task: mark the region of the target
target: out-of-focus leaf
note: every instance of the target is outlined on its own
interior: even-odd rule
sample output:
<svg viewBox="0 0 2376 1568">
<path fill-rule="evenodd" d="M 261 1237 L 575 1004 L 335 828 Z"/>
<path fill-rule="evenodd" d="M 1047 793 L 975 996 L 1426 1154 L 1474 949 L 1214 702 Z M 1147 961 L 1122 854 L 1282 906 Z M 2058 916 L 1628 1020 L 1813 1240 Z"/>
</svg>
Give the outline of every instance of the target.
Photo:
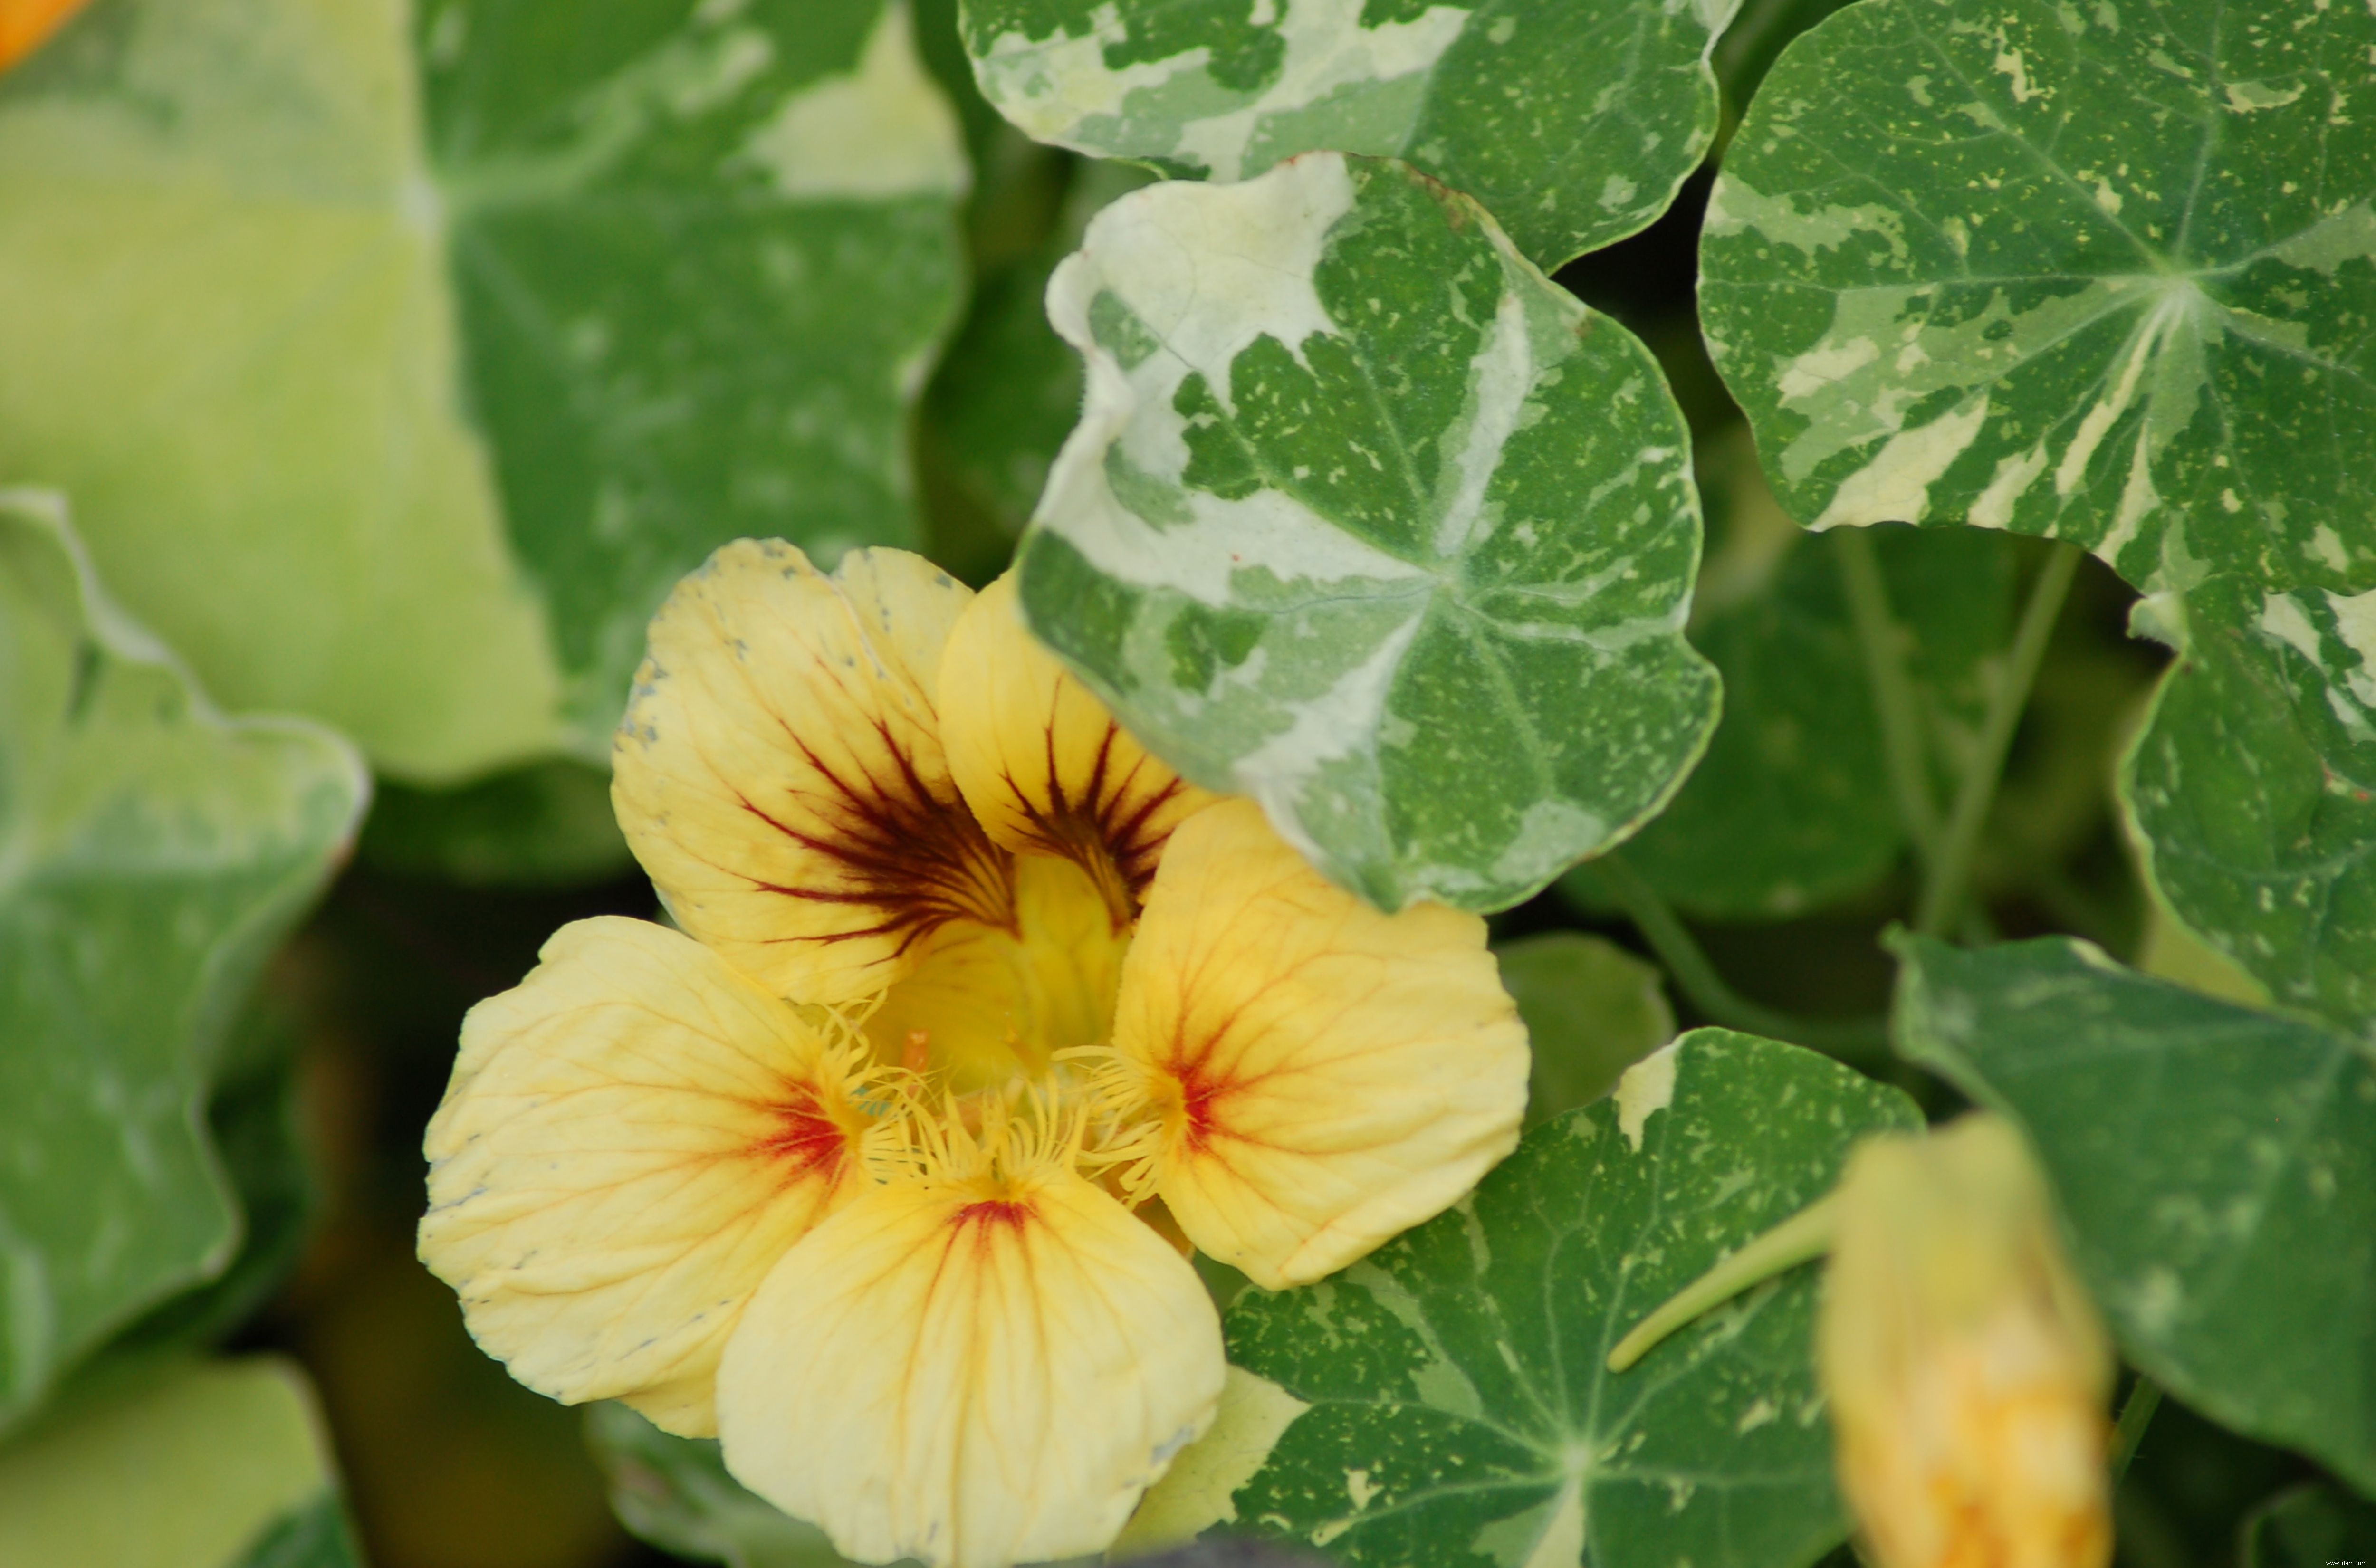
<svg viewBox="0 0 2376 1568">
<path fill-rule="evenodd" d="M 2376 593 L 2345 597 L 2314 589 L 2269 593 L 2231 576 L 2140 607 L 2147 622 L 2183 644 L 2121 773 L 2121 794 L 2150 877 L 2180 920 L 2286 1005 L 2311 1008 L 2356 1031 L 2376 1012 Z"/>
<path fill-rule="evenodd" d="M 0 1319 L 0 1425 L 23 1414 L 65 1369 L 143 1308 L 224 1269 L 239 1240 L 239 1216 L 204 1129 L 208 1090 L 233 1014 L 262 961 L 314 897 L 348 845 L 369 789 L 359 757 L 339 737 L 305 720 L 219 717 L 172 658 L 102 599 L 54 497 L 0 494 L 0 1265 L 9 1283 Z"/>
<path fill-rule="evenodd" d="M 1812 1052 L 1727 1031 L 1702 1028 L 1630 1069 L 1612 1099 L 1536 1127 L 1468 1200 L 1336 1276 L 1304 1289 L 1241 1294 L 1224 1320 L 1232 1364 L 1273 1384 L 1289 1418 L 1260 1466 L 1229 1498 L 1225 1527 L 1313 1543 L 1340 1563 L 1403 1568 L 1593 1564 L 1595 1568 L 1791 1568 L 1815 1561 L 1845 1534 L 1810 1344 L 1817 1281 L 1805 1269 L 1764 1284 L 1660 1346 L 1629 1372 L 1609 1373 L 1604 1358 L 1617 1339 L 1672 1291 L 1828 1189 L 1858 1136 L 1920 1124 L 1907 1098 Z"/>
<path fill-rule="evenodd" d="M 1707 148 L 1717 127 L 1717 94 L 1707 54 L 1739 0 L 1586 5 L 1571 0 L 1486 0 L 1470 7 L 1398 0 L 964 0 L 960 19 L 985 97 L 1031 136 L 1097 156 L 1135 160 L 1175 175 L 1235 181 L 1315 148 L 1406 159 L 1492 210 L 1525 254 L 1548 268 L 1644 228 L 1663 212 Z"/>
<path fill-rule="evenodd" d="M 2239 1431 L 2307 1451 L 2361 1486 L 2376 1486 L 2376 1056 L 2363 1041 L 2315 1024 L 2245 1009 L 2122 969 L 2086 945 L 2055 938 L 1967 952 L 1921 939 L 1905 942 L 1894 1029 L 1903 1052 L 2025 1127 L 2058 1194 L 2076 1264 L 2130 1360 L 2197 1409 Z"/>
<path fill-rule="evenodd" d="M 0 1563 L 77 1568 L 353 1568 L 359 1562 L 338 1497 L 338 1485 L 309 1391 L 296 1368 L 272 1357 L 171 1363 L 128 1367 L 0 1446 Z"/>
<path fill-rule="evenodd" d="M 418 790 L 399 785 L 382 786 L 360 839 L 359 855 L 365 863 L 404 875 L 481 886 L 564 886 L 595 882 L 627 872 L 633 861 L 612 809 L 608 772 L 560 758 L 450 790 Z"/>
<path fill-rule="evenodd" d="M 1528 1031 L 1533 1060 L 1527 1116 L 1531 1124 L 1595 1101 L 1609 1092 L 1625 1069 L 1673 1038 L 1676 1028 L 1657 968 L 1604 939 L 1570 931 L 1521 937 L 1495 946 L 1503 983 L 1512 995 Z"/>
<path fill-rule="evenodd" d="M 959 296 L 956 207 L 967 175 L 954 119 L 916 60 L 899 0 L 623 0 L 609 4 L 274 0 L 110 0 L 0 85 L 0 472 L 71 489 L 108 580 L 232 704 L 311 712 L 354 734 L 384 770 L 419 782 L 450 781 L 567 745 L 597 756 L 624 699 L 648 615 L 673 579 L 736 534 L 786 535 L 829 560 L 852 543 L 920 540 L 905 464 L 906 418 Z"/>
<path fill-rule="evenodd" d="M 2376 577 L 2376 528 L 2366 498 L 2376 474 L 2376 15 L 2363 6 L 2268 0 L 2183 5 L 2054 0 L 1871 0 L 1841 10 L 1787 48 L 1745 115 L 1707 207 L 1699 302 L 1717 364 L 1756 428 L 1760 453 L 1786 509 L 1816 528 L 1882 521 L 1966 522 L 2062 538 L 2087 547 L 2137 586 L 2187 586 L 2207 566 L 2273 587 L 2367 588 Z"/>
<path fill-rule="evenodd" d="M 1842 582 L 1842 541 L 1803 532 L 1775 506 L 1738 425 L 1704 453 L 1700 465 L 1711 516 L 1725 519 L 1700 577 L 1691 637 L 1724 679 L 1724 714 L 1707 752 L 1669 806 L 1626 848 L 1627 861 L 1676 906 L 1715 919 L 1776 919 L 1827 905 L 1870 887 L 1901 857 L 1907 837 L 1891 782 L 1873 687 Z M 2003 540 L 1976 530 L 1876 529 L 1870 543 L 1889 602 L 1890 637 L 1914 692 L 1927 782 L 1941 800 L 1978 733 L 1988 695 L 1987 673 L 2011 632 L 2012 564 Z"/>
<path fill-rule="evenodd" d="M 587 1439 L 608 1479 L 612 1506 L 622 1522 L 636 1536 L 678 1556 L 728 1564 L 728 1568 L 840 1568 L 844 1562 L 820 1527 L 790 1517 L 742 1487 L 727 1472 L 716 1441 L 681 1438 L 662 1431 L 626 1406 L 603 1401 L 586 1411 Z"/>
<path fill-rule="evenodd" d="M 2244 1525 L 2239 1568 L 2332 1568 L 2366 1560 L 2376 1538 L 2376 1503 L 2358 1498 L 2331 1484 L 2312 1483 L 2291 1489 L 2255 1510 Z"/>
<path fill-rule="evenodd" d="M 1022 550 L 1022 600 L 1032 625 L 1154 749 L 1198 783 L 1260 800 L 1273 823 L 1327 874 L 1389 910 L 1426 897 L 1470 909 L 1509 906 L 1657 811 L 1698 755 L 1716 719 L 1717 680 L 1681 633 L 1701 534 L 1682 421 L 1650 355 L 1624 328 L 1580 305 L 1518 255 L 1478 206 L 1401 164 L 1314 153 L 1239 185 L 1170 182 L 1129 194 L 1102 212 L 1051 284 L 1051 319 L 1088 361 L 1089 398 Z"/>
</svg>

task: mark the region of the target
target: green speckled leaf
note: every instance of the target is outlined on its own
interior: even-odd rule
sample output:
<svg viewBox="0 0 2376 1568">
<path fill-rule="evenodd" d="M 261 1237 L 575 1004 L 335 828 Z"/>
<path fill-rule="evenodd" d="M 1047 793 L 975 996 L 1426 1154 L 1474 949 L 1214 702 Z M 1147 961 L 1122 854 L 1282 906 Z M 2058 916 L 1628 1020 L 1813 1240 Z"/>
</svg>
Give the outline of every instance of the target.
<svg viewBox="0 0 2376 1568">
<path fill-rule="evenodd" d="M 1472 6 L 1382 0 L 964 0 L 961 21 L 985 97 L 1030 136 L 1099 156 L 1137 160 L 1176 175 L 1233 180 L 1258 174 L 1286 158 L 1316 149 L 1405 158 L 1494 211 L 1523 252 L 1549 268 L 1642 229 L 1663 212 L 1714 138 L 1719 102 L 1708 53 L 1739 1 L 1481 0 Z"/>
<path fill-rule="evenodd" d="M 2319 1026 L 2234 1005 L 2121 969 L 2085 944 L 2055 938 L 1967 952 L 1926 941 L 1905 942 L 1895 1026 L 1900 1051 L 2025 1126 L 2058 1193 L 2074 1259 L 2129 1360 L 2196 1409 L 2238 1431 L 2306 1451 L 2363 1488 L 2376 1485 L 2376 1057 L 2363 1042 Z"/>
<path fill-rule="evenodd" d="M 0 1562 L 43 1568 L 357 1568 L 362 1561 L 345 1518 L 326 1439 L 302 1372 L 274 1357 L 145 1364 L 116 1369 L 64 1401 L 64 1408 L 0 1447 Z"/>
<path fill-rule="evenodd" d="M 1747 113 L 1711 199 L 1703 245 L 1702 314 L 1720 371 L 1753 421 L 1765 467 L 1790 514 L 1816 527 L 1881 521 L 1965 522 L 2061 537 L 2086 546 L 2137 585 L 2189 584 L 2204 566 L 2277 586 L 2366 587 L 2376 578 L 2376 526 L 2363 498 L 2376 476 L 2376 17 L 2363 5 L 2288 0 L 2167 5 L 2122 0 L 1869 0 L 1833 17 L 1787 49 Z"/>
<path fill-rule="evenodd" d="M 2263 984 L 2275 1003 L 2316 1010 L 2358 1032 L 2376 1015 L 2376 594 L 2345 596 L 2311 589 L 2278 594 L 2225 576 L 2142 607 L 2184 645 L 2121 771 L 2121 796 L 2151 878 L 2184 924 Z"/>
<path fill-rule="evenodd" d="M 745 1489 L 727 1472 L 716 1441 L 689 1439 L 666 1433 L 624 1405 L 600 1401 L 586 1412 L 586 1438 L 607 1479 L 612 1507 L 622 1523 L 636 1536 L 681 1558 L 725 1563 L 730 1568 L 843 1568 L 844 1562 L 819 1527 L 790 1517 Z"/>
<path fill-rule="evenodd" d="M 1591 1102 L 1609 1093 L 1625 1069 L 1673 1038 L 1676 1028 L 1658 968 L 1605 939 L 1574 932 L 1551 932 L 1495 944 L 1502 983 L 1515 1001 L 1528 1033 L 1533 1063 L 1527 1113 L 1529 1125 Z"/>
<path fill-rule="evenodd" d="M 1606 1351 L 1640 1317 L 1714 1262 L 1827 1190 L 1858 1135 L 1920 1123 L 1907 1099 L 1810 1051 L 1722 1030 L 1698 1029 L 1631 1070 L 1612 1099 L 1543 1124 L 1460 1206 L 1326 1281 L 1300 1290 L 1241 1295 L 1225 1318 L 1230 1360 L 1304 1403 L 1256 1473 L 1234 1491 L 1232 1527 L 1307 1541 L 1354 1568 L 1573 1568 L 1581 1559 L 1598 1568 L 1797 1568 L 1835 1545 L 1847 1529 L 1833 1490 L 1830 1435 L 1812 1371 L 1812 1270 L 1793 1271 L 1707 1316 L 1622 1375 L 1605 1372 Z"/>
<path fill-rule="evenodd" d="M 1805 534 L 1776 509 L 1742 442 L 1704 454 L 1703 475 L 1727 451 L 1738 452 L 1742 470 L 1705 487 L 1712 517 L 1724 516 L 1699 582 L 1690 636 L 1724 679 L 1725 713 L 1706 754 L 1670 805 L 1625 850 L 1629 863 L 1677 907 L 1711 919 L 1776 919 L 1823 907 L 1871 886 L 1901 856 L 1907 839 L 1890 781 L 1872 686 L 1842 586 L 1841 540 Z M 1942 800 L 1979 728 L 1988 693 L 1986 675 L 2010 636 L 2013 564 L 2002 540 L 1973 530 L 1920 531 L 1891 527 L 1876 531 L 1871 544 L 1888 596 L 1895 645 L 1919 707 L 1934 800 Z"/>
<path fill-rule="evenodd" d="M 2286 1491 L 2254 1511 L 2244 1523 L 2239 1568 L 2334 1568 L 2366 1562 L 2376 1546 L 2376 1503 L 2358 1498 L 2329 1483 L 2307 1483 Z"/>
<path fill-rule="evenodd" d="M 618 0 L 617 4 L 264 0 L 108 0 L 0 85 L 0 478 L 68 489 L 107 580 L 229 703 L 312 713 L 353 734 L 384 770 L 418 781 L 448 781 L 567 745 L 599 757 L 659 597 L 719 542 L 742 533 L 790 536 L 828 558 L 851 542 L 920 538 L 904 469 L 906 415 L 958 298 L 955 205 L 967 175 L 953 118 L 914 58 L 901 6 L 881 0 Z"/>
<path fill-rule="evenodd" d="M 301 720 L 219 718 L 172 659 L 101 600 L 53 499 L 0 493 L 0 1426 L 24 1414 L 65 1371 L 145 1307 L 224 1269 L 240 1238 L 240 1216 L 204 1128 L 208 1087 L 233 1011 L 264 958 L 319 888 L 349 841 L 368 788 L 359 758 L 337 735 Z"/>
<path fill-rule="evenodd" d="M 1544 279 L 1473 203 L 1393 162 L 1312 153 L 1241 185 L 1166 183 L 1124 196 L 1102 212 L 1051 286 L 1051 319 L 1088 360 L 1088 406 L 1056 466 L 1023 554 L 1022 600 L 1035 630 L 1103 695 L 1136 734 L 1197 782 L 1261 800 L 1274 824 L 1330 875 L 1390 910 L 1423 897 L 1474 909 L 1514 904 L 1657 811 L 1704 746 L 1718 702 L 1716 678 L 1681 635 L 1701 536 L 1682 421 L 1650 355 L 1627 332 Z"/>
</svg>

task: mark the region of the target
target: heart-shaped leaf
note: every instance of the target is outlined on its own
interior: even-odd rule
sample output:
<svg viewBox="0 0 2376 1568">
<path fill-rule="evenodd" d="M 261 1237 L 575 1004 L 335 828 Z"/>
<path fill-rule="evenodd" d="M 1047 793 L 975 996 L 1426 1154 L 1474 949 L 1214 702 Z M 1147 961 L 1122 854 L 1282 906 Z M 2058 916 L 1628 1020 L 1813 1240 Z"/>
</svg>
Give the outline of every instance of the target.
<svg viewBox="0 0 2376 1568">
<path fill-rule="evenodd" d="M 2243 1008 L 2124 970 L 2085 944 L 2055 938 L 1967 952 L 1921 939 L 1905 942 L 1895 1026 L 1901 1051 L 2025 1127 L 2057 1192 L 2077 1265 L 2129 1360 L 2197 1409 L 2239 1431 L 2308 1451 L 2363 1488 L 2376 1484 L 2376 1057 L 2363 1041 L 2319 1026 Z"/>
<path fill-rule="evenodd" d="M 1523 900 L 1580 857 L 1622 837 L 1665 802 L 1705 743 L 1718 701 L 1716 678 L 1681 634 L 1700 540 L 1683 422 L 1648 351 L 1527 264 L 1476 205 L 1401 164 L 1313 153 L 1239 185 L 1164 183 L 1123 196 L 1100 214 L 1051 285 L 1051 319 L 1088 360 L 1089 397 L 1022 551 L 1022 600 L 1034 629 L 1104 696 L 1136 734 L 1199 784 L 1259 799 L 1277 826 L 1332 877 L 1390 910 L 1424 897 L 1475 909 Z"/>
<path fill-rule="evenodd" d="M 1790 514 L 1814 527 L 1882 521 L 1964 522 L 2064 538 L 2087 547 L 2136 584 L 2189 583 L 2204 564 L 2280 588 L 2376 583 L 2376 526 L 2364 498 L 2376 474 L 2376 17 L 2364 6 L 2269 0 L 2170 6 L 2031 0 L 1871 0 L 1835 14 L 1787 49 L 1744 118 L 1710 201 L 1703 245 L 1702 314 L 1720 371 L 1753 422 L 1765 467 Z"/>
</svg>

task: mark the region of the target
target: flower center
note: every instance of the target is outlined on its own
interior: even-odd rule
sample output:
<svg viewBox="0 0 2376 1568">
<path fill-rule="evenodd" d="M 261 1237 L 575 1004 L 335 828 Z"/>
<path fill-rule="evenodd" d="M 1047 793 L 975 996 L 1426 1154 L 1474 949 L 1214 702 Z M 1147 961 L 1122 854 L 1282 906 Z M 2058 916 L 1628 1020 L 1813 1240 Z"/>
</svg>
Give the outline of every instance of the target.
<svg viewBox="0 0 2376 1568">
<path fill-rule="evenodd" d="M 965 1094 L 1051 1077 L 1056 1051 L 1106 1042 L 1111 1031 L 1122 962 L 1132 937 L 1127 928 L 1117 932 L 1105 890 L 1075 862 L 1049 856 L 1021 855 L 1014 860 L 1015 927 L 1010 931 L 962 917 L 944 921 L 919 944 L 915 968 L 890 990 L 863 1028 L 879 1059 L 926 1074 L 933 1089 Z"/>
</svg>

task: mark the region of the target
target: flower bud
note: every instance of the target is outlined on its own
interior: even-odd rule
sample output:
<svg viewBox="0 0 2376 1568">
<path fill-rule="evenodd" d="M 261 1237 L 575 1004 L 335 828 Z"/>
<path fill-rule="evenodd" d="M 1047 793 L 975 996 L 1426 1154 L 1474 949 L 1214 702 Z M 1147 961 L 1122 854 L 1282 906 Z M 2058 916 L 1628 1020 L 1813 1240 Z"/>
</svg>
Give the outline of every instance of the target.
<svg viewBox="0 0 2376 1568">
<path fill-rule="evenodd" d="M 2104 1568 L 2111 1554 L 2105 1408 L 2113 1368 L 2103 1330 L 2061 1251 L 2049 1193 L 2018 1133 L 2002 1119 L 1980 1113 L 1931 1135 L 1888 1134 L 1865 1141 L 1851 1157 L 1838 1190 L 1836 1229 L 1817 1335 L 1818 1364 L 1835 1428 L 1838 1477 L 1877 1568 Z"/>
</svg>

